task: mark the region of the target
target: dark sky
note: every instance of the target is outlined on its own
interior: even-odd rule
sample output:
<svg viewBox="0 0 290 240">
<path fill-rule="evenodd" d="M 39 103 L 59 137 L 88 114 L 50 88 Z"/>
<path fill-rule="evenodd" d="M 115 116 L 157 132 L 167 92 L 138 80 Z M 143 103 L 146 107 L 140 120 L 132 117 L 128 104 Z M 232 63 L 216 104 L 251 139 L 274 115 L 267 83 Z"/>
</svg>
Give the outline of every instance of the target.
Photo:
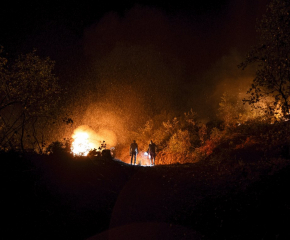
<svg viewBox="0 0 290 240">
<path fill-rule="evenodd" d="M 30 40 L 31 41 L 39 35 L 52 34 L 51 38 L 57 38 L 55 41 L 67 40 L 60 38 L 70 37 L 74 37 L 78 39 L 83 35 L 84 29 L 92 24 L 97 22 L 110 12 L 114 12 L 118 13 L 120 17 L 125 17 L 128 12 L 137 5 L 160 11 L 157 15 L 161 13 L 172 20 L 172 28 L 183 28 L 188 33 L 181 32 L 183 38 L 188 37 L 188 42 L 194 38 L 203 38 L 197 40 L 214 45 L 226 45 L 229 47 L 248 47 L 247 45 L 252 43 L 251 36 L 254 32 L 255 19 L 265 11 L 265 5 L 268 0 L 244 0 L 196 1 L 189 0 L 183 1 L 132 1 L 109 1 L 79 1 L 75 2 L 59 1 L 56 3 L 49 1 L 6 1 L 1 4 L 0 13 L 0 22 L 1 32 L 0 43 L 6 48 L 13 46 L 16 48 Z M 141 17 L 137 21 L 142 21 Z M 63 30 L 63 34 L 58 33 Z M 225 50 L 223 47 L 220 51 Z M 151 16 L 156 18 L 159 16 Z M 51 31 L 55 28 L 55 32 Z"/>
<path fill-rule="evenodd" d="M 240 73 L 236 66 L 241 62 L 256 40 L 255 24 L 264 12 L 268 0 L 244 0 L 196 1 L 192 0 L 180 1 L 109 1 L 87 1 L 70 2 L 32 1 L 5 1 L 0 8 L 0 43 L 10 55 L 30 51 L 35 47 L 40 55 L 51 57 L 56 63 L 56 70 L 62 82 L 72 91 L 70 96 L 76 96 L 80 105 L 88 105 L 100 103 L 107 106 L 104 100 L 109 98 L 114 105 L 120 107 L 115 112 L 131 117 L 132 110 L 140 115 L 144 115 L 145 109 L 152 108 L 157 113 L 163 109 L 184 111 L 191 108 L 205 118 L 214 115 L 221 95 L 225 91 L 243 91 L 250 78 L 251 73 Z M 137 106 L 132 106 L 124 110 L 130 101 L 135 101 Z M 75 107 L 78 103 L 72 103 Z"/>
</svg>

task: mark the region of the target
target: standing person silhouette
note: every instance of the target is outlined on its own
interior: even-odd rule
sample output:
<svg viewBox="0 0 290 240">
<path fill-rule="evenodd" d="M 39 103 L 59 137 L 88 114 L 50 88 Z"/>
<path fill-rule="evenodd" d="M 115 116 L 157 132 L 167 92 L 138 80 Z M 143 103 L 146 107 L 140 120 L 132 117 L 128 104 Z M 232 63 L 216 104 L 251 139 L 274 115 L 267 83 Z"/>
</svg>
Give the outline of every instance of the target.
<svg viewBox="0 0 290 240">
<path fill-rule="evenodd" d="M 150 163 L 150 165 L 155 165 L 156 150 L 157 150 L 156 144 L 152 142 L 154 141 L 150 140 L 148 151 L 149 155 Z"/>
<path fill-rule="evenodd" d="M 131 142 L 130 148 L 131 164 L 132 166 L 133 161 L 133 157 L 134 159 L 134 165 L 136 165 L 136 161 L 138 152 L 138 145 L 134 139 L 132 144 Z"/>
</svg>

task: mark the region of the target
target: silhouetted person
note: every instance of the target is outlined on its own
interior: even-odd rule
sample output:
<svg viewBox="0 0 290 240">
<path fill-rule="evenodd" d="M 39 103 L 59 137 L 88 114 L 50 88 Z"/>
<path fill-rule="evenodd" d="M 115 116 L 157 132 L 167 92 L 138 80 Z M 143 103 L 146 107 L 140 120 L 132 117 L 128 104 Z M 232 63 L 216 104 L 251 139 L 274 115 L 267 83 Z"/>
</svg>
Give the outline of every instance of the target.
<svg viewBox="0 0 290 240">
<path fill-rule="evenodd" d="M 132 144 L 131 142 L 130 148 L 131 164 L 132 166 L 133 161 L 133 157 L 134 159 L 134 165 L 136 165 L 136 160 L 138 152 L 138 145 L 134 139 Z"/>
<path fill-rule="evenodd" d="M 153 165 L 151 164 L 155 165 L 155 160 L 157 148 L 155 144 L 156 143 L 153 143 L 152 139 L 149 144 L 148 152 L 150 161 L 150 165 Z"/>
</svg>

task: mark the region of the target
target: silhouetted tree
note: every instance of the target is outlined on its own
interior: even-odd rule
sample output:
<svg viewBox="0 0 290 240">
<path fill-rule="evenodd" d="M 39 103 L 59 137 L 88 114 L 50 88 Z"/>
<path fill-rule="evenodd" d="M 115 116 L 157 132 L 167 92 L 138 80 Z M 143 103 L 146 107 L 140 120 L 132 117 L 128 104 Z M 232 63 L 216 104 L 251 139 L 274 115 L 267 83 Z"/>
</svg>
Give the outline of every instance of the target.
<svg viewBox="0 0 290 240">
<path fill-rule="evenodd" d="M 56 105 L 58 99 L 57 95 L 60 91 L 57 81 L 57 79 L 53 73 L 54 66 L 54 62 L 47 58 L 43 59 L 36 55 L 35 51 L 25 55 L 21 55 L 16 59 L 14 63 L 8 65 L 7 59 L 3 57 L 0 58 L 0 147 L 3 149 L 9 149 L 14 148 L 23 150 L 26 148 L 34 148 L 36 144 L 41 151 L 39 132 L 44 128 L 52 114 L 52 111 Z"/>
<path fill-rule="evenodd" d="M 290 1 L 286 0 L 273 0 L 268 6 L 266 14 L 262 18 L 257 28 L 257 30 L 260 35 L 260 43 L 250 51 L 245 61 L 239 66 L 244 68 L 251 64 L 255 63 L 258 64 L 258 69 L 256 72 L 256 76 L 248 93 L 250 94 L 249 98 L 244 100 L 254 105 L 259 102 L 271 100 L 271 104 L 267 104 L 266 107 L 268 112 L 273 115 L 279 111 L 284 117 L 289 114 L 290 81 Z"/>
</svg>

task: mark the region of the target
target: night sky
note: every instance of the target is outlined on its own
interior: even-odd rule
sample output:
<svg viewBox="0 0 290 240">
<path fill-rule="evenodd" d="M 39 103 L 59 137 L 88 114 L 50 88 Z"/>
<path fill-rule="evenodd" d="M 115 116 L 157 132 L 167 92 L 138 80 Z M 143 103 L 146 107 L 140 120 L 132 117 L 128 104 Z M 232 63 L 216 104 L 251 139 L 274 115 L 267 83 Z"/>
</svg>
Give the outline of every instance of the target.
<svg viewBox="0 0 290 240">
<path fill-rule="evenodd" d="M 256 19 L 265 13 L 266 5 L 269 1 L 258 0 L 191 1 L 122 1 L 118 3 L 114 1 L 96 1 L 92 2 L 80 1 L 78 3 L 41 1 L 35 3 L 10 1 L 1 4 L 0 13 L 0 44 L 10 56 L 28 52 L 35 48 L 40 56 L 47 56 L 56 61 L 56 72 L 62 85 L 67 88 L 68 94 L 66 105 L 74 111 L 73 116 L 79 123 L 94 126 L 94 116 L 98 116 L 106 125 L 117 128 L 116 121 L 131 122 L 132 127 L 163 111 L 184 112 L 193 109 L 204 119 L 215 117 L 218 103 L 223 92 L 228 91 L 243 96 L 253 76 L 253 70 L 242 71 L 236 67 L 245 58 L 246 54 L 257 41 L 257 37 L 255 29 Z"/>
</svg>

